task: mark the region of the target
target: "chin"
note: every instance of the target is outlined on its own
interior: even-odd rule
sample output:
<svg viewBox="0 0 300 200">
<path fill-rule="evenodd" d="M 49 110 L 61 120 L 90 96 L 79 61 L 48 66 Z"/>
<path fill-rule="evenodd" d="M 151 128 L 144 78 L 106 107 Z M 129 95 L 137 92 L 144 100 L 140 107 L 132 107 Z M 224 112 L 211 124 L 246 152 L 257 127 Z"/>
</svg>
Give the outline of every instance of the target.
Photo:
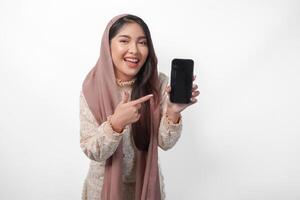
<svg viewBox="0 0 300 200">
<path fill-rule="evenodd" d="M 139 73 L 140 69 L 141 68 L 137 69 L 131 69 L 126 72 L 128 73 L 124 73 L 129 76 L 134 77 Z"/>
<path fill-rule="evenodd" d="M 127 77 L 131 77 L 129 78 L 131 79 L 135 78 L 138 73 L 139 72 L 134 72 L 136 73 L 126 73 Z"/>
</svg>

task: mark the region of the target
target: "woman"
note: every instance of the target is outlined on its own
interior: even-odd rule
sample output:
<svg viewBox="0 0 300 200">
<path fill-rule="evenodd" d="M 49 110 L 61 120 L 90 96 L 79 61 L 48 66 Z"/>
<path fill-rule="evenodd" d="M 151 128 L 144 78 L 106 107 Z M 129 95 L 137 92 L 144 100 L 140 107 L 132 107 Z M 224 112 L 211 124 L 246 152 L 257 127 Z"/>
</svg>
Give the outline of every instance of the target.
<svg viewBox="0 0 300 200">
<path fill-rule="evenodd" d="M 158 74 L 157 67 L 157 62 L 149 30 L 143 20 L 136 16 L 130 15 L 119 15 L 112 19 L 107 26 L 103 36 L 100 52 L 100 56 L 95 66 L 89 73 L 84 81 L 80 98 L 80 132 L 81 138 L 80 142 L 82 150 L 91 160 L 89 172 L 85 181 L 82 199 L 106 200 L 141 199 L 156 200 L 165 198 L 163 178 L 158 162 L 158 146 L 164 150 L 168 149 L 174 146 L 181 134 L 182 122 L 180 114 L 182 110 L 196 102 L 196 98 L 199 94 L 197 86 L 193 85 L 192 104 L 174 104 L 169 101 L 168 94 L 171 89 L 167 84 L 168 78 L 162 73 Z"/>
</svg>

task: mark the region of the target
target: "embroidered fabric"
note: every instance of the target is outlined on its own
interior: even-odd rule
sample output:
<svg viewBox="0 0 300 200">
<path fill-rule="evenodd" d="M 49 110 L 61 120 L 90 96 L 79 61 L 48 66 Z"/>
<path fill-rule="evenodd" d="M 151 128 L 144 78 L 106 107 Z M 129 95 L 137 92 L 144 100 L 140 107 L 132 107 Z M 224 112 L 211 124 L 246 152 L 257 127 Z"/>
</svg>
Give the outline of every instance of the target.
<svg viewBox="0 0 300 200">
<path fill-rule="evenodd" d="M 131 126 L 127 126 L 122 133 L 115 132 L 107 121 L 99 125 L 96 121 L 88 106 L 88 105 L 81 91 L 80 98 L 80 145 L 83 151 L 91 160 L 88 174 L 84 183 L 82 194 L 82 199 L 87 200 L 101 200 L 101 192 L 103 183 L 105 164 L 106 159 L 110 157 L 117 148 L 120 141 L 123 141 L 123 172 L 122 176 L 123 180 L 123 195 L 125 200 L 132 200 L 134 195 L 135 181 L 135 155 L 131 132 Z M 162 117 L 159 129 L 158 142 L 160 149 L 167 150 L 174 146 L 180 137 L 182 128 L 182 119 L 180 119 L 179 123 L 175 124 L 170 121 L 163 114 Z M 161 73 L 159 76 L 161 84 L 161 94 L 163 94 L 160 102 L 161 106 L 161 113 L 165 113 L 167 96 L 164 92 L 167 85 L 168 77 Z M 161 192 L 162 200 L 165 199 L 164 177 L 161 172 L 161 167 L 159 161 L 159 168 Z M 126 90 L 130 93 L 130 89 L 126 87 L 119 87 L 121 93 Z"/>
</svg>

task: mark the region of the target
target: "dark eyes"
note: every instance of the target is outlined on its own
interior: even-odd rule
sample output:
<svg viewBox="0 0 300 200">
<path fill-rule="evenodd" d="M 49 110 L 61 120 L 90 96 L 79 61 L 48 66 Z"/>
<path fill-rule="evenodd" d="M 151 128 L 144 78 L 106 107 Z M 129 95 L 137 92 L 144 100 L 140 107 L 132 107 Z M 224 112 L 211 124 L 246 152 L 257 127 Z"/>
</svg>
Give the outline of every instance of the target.
<svg viewBox="0 0 300 200">
<path fill-rule="evenodd" d="M 126 40 L 120 40 L 120 43 L 128 43 L 128 41 Z"/>
<path fill-rule="evenodd" d="M 140 41 L 139 43 L 146 46 L 147 44 L 147 42 L 145 41 Z"/>
<path fill-rule="evenodd" d="M 145 46 L 147 46 L 147 41 L 140 41 L 137 43 Z M 126 44 L 130 42 L 127 40 L 120 40 L 120 43 Z"/>
</svg>

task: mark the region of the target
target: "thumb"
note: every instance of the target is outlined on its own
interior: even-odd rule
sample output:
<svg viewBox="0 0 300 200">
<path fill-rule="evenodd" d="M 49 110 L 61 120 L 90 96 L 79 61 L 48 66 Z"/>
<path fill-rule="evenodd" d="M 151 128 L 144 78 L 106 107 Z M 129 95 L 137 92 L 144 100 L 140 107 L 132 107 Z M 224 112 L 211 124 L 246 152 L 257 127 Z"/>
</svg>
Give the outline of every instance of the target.
<svg viewBox="0 0 300 200">
<path fill-rule="evenodd" d="M 170 93 L 171 91 L 171 86 L 169 85 L 165 88 L 165 92 Z"/>
<path fill-rule="evenodd" d="M 124 91 L 122 94 L 122 103 L 127 103 L 129 99 L 129 95 L 128 92 Z"/>
</svg>

